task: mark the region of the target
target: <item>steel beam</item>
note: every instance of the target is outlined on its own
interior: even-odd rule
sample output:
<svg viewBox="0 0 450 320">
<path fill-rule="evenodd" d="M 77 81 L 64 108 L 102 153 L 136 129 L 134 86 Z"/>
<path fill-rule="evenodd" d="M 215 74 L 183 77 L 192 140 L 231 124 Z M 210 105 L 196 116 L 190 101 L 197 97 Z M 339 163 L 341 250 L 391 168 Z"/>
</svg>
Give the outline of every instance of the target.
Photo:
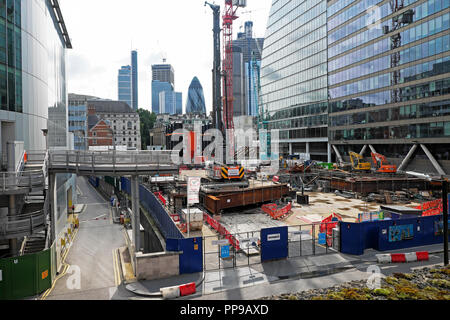
<svg viewBox="0 0 450 320">
<path fill-rule="evenodd" d="M 344 163 L 343 159 L 335 145 L 332 145 L 332 147 L 335 152 L 337 156 L 338 160 L 341 164 Z"/>
<path fill-rule="evenodd" d="M 410 150 L 409 152 L 401 164 L 398 168 L 397 172 L 401 172 L 406 168 L 410 161 L 415 151 L 417 150 L 418 146 L 416 143 Z"/>
<path fill-rule="evenodd" d="M 362 156 L 363 156 L 367 148 L 367 145 L 364 145 L 364 146 L 359 154 Z"/>
<path fill-rule="evenodd" d="M 447 174 L 445 172 L 442 168 L 429 150 L 424 144 L 422 144 L 420 145 L 423 150 L 439 174 L 439 175 L 444 176 Z"/>
</svg>

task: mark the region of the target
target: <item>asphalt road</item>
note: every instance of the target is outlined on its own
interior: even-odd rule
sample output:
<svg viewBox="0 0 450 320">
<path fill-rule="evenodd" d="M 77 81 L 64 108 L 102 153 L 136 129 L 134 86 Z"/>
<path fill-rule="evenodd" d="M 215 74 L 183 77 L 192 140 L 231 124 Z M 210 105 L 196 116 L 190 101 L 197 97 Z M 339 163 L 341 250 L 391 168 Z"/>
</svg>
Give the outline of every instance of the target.
<svg viewBox="0 0 450 320">
<path fill-rule="evenodd" d="M 84 211 L 79 215 L 80 227 L 65 262 L 68 266 L 65 274 L 55 284 L 54 288 L 45 298 L 51 300 L 110 300 L 118 297 L 119 293 L 117 289 L 119 285 L 116 259 L 114 251 L 118 248 L 126 245 L 121 225 L 113 224 L 109 205 L 88 182 L 85 178 L 79 177 L 77 182 L 80 192 L 78 204 L 86 204 Z"/>
</svg>

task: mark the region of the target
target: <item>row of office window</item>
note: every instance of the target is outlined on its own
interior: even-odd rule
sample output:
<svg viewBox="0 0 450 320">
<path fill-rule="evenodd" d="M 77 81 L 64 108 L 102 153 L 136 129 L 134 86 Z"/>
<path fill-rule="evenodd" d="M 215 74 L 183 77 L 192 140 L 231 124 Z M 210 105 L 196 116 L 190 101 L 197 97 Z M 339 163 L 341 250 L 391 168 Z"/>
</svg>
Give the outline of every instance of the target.
<svg viewBox="0 0 450 320">
<path fill-rule="evenodd" d="M 265 39 L 265 49 L 269 55 L 278 48 L 282 47 L 288 43 L 281 44 L 277 42 L 289 37 L 286 37 L 295 30 L 304 30 L 304 35 L 317 28 L 313 26 L 318 23 L 321 25 L 325 23 L 326 25 L 326 2 L 323 0 L 292 0 L 282 10 L 289 12 L 280 19 L 279 16 L 280 11 L 269 17 L 268 31 L 269 29 L 271 33 L 267 35 Z M 321 13 L 325 13 L 325 17 L 321 19 L 321 21 L 316 23 L 314 22 Z M 274 44 L 278 44 L 275 47 Z"/>
<path fill-rule="evenodd" d="M 330 130 L 330 141 L 353 140 L 378 140 L 401 139 L 433 138 L 450 137 L 450 122 L 434 122 L 436 123 L 416 124 L 397 126 L 391 126 L 367 128 L 362 128 L 343 130 Z"/>
<path fill-rule="evenodd" d="M 21 0 L 0 0 L 0 106 L 2 110 L 17 112 L 23 112 L 22 81 L 22 44 L 21 21 Z"/>
<path fill-rule="evenodd" d="M 357 3 L 348 8 L 336 16 L 328 20 L 328 30 L 332 30 L 338 26 L 343 24 L 365 11 L 366 11 L 371 7 L 383 1 L 384 0 L 365 0 Z M 378 18 L 384 17 L 383 15 Z"/>
<path fill-rule="evenodd" d="M 279 66 L 288 65 L 305 58 L 322 50 L 325 50 L 327 45 L 326 40 L 327 33 L 325 24 L 317 29 L 305 35 L 296 37 L 296 40 L 274 52 L 270 55 L 266 55 L 266 51 L 264 51 L 264 64 L 263 68 L 264 72 L 268 72 L 264 69 L 273 70 L 275 67 L 271 65 L 277 61 Z M 315 43 L 320 41 L 320 43 Z"/>
<path fill-rule="evenodd" d="M 270 91 L 262 97 L 263 101 L 267 101 L 272 102 L 285 99 L 292 97 L 302 97 L 303 100 L 296 104 L 304 103 L 315 102 L 308 99 L 307 93 L 317 90 L 319 88 L 325 88 L 326 90 L 328 79 L 326 75 L 315 79 L 299 83 L 293 83 L 293 85 L 280 90 L 274 92 Z M 285 105 L 285 107 L 289 107 L 295 104 L 290 104 L 289 105 Z"/>
<path fill-rule="evenodd" d="M 329 34 L 329 46 L 335 42 L 364 28 L 367 29 L 363 32 L 367 32 L 366 38 L 370 41 L 383 35 L 383 26 L 391 27 L 392 22 L 388 20 L 375 24 L 374 15 L 383 18 L 393 13 L 390 1 L 380 7 L 378 12 L 372 12 L 362 16 L 356 20 L 336 30 Z M 413 21 L 415 22 L 449 7 L 449 4 L 448 0 L 429 0 L 411 9 L 414 11 Z M 410 0 L 410 4 L 419 1 L 417 0 Z M 399 14 L 399 18 L 401 18 L 403 14 Z"/>
<path fill-rule="evenodd" d="M 329 112 L 332 113 L 358 109 L 381 105 L 389 104 L 395 102 L 392 98 L 392 91 L 390 90 L 374 93 L 364 95 L 347 100 L 336 101 L 330 102 Z M 404 87 L 400 89 L 400 97 L 402 102 L 414 100 L 436 96 L 440 96 L 446 94 L 450 94 L 450 78 L 439 80 L 413 86 Z"/>
<path fill-rule="evenodd" d="M 277 120 L 305 116 L 314 115 L 326 113 L 328 108 L 328 104 L 326 102 L 324 103 L 310 104 L 301 106 L 297 106 L 292 108 L 282 110 L 270 113 L 270 116 L 268 120 Z"/>
<path fill-rule="evenodd" d="M 324 126 L 328 125 L 328 114 L 313 116 L 305 117 L 300 117 L 292 119 L 285 120 L 273 122 L 269 123 L 268 128 L 270 130 L 280 129 L 301 128 Z"/>
<path fill-rule="evenodd" d="M 263 84 L 261 86 L 264 94 L 271 93 L 299 84 L 299 83 L 308 81 L 315 78 L 327 75 L 327 66 L 325 62 L 321 63 L 326 55 L 326 51 L 322 51 L 322 52 L 310 58 L 301 61 L 264 78 Z"/>
<path fill-rule="evenodd" d="M 279 139 L 281 140 L 296 139 L 319 138 L 327 138 L 328 136 L 328 131 L 327 127 L 323 127 L 319 128 L 310 128 L 304 129 L 290 130 L 280 131 L 279 134 Z"/>
<path fill-rule="evenodd" d="M 400 65 L 425 58 L 445 52 L 450 50 L 450 35 L 446 35 L 412 47 L 400 51 L 400 60 L 397 65 Z M 391 66 L 391 56 L 387 55 L 382 57 L 351 68 L 329 76 L 330 82 L 329 81 L 330 86 L 346 81 L 390 68 Z"/>
<path fill-rule="evenodd" d="M 403 120 L 433 118 L 435 117 L 450 116 L 450 100 L 444 101 L 426 103 L 409 105 L 372 111 L 361 112 L 343 115 L 330 116 L 329 127 L 334 127 L 355 125 L 359 125 L 382 122 L 399 121 Z"/>
<path fill-rule="evenodd" d="M 402 45 L 405 45 L 432 35 L 449 29 L 449 23 L 450 13 L 446 13 L 439 16 L 412 27 L 404 27 L 402 32 L 400 32 Z M 362 60 L 383 52 L 390 50 L 391 44 L 390 38 L 387 37 L 355 52 L 350 53 L 348 58 L 344 57 L 340 57 L 336 62 L 336 68 L 332 65 L 331 71 Z M 380 25 L 379 27 L 364 31 L 340 43 L 333 46 L 329 46 L 329 58 L 331 58 L 359 46 L 384 35 Z"/>
<path fill-rule="evenodd" d="M 412 81 L 423 79 L 450 72 L 450 56 L 448 56 L 443 58 L 406 68 L 400 70 L 400 77 L 396 84 L 406 83 Z M 355 82 L 335 88 L 329 89 L 331 99 L 337 98 L 362 92 L 391 86 L 393 84 L 395 73 L 387 73 Z"/>
<path fill-rule="evenodd" d="M 325 88 L 313 91 L 302 94 L 295 95 L 285 99 L 274 101 L 268 102 L 264 102 L 264 110 L 275 111 L 281 110 L 297 105 L 309 103 L 314 102 L 318 102 L 322 101 L 327 100 L 328 94 L 328 90 Z"/>
<path fill-rule="evenodd" d="M 327 10 L 328 16 L 329 17 L 330 17 L 335 14 L 339 11 L 346 7 L 357 0 L 337 0 L 336 2 L 329 6 Z"/>
</svg>

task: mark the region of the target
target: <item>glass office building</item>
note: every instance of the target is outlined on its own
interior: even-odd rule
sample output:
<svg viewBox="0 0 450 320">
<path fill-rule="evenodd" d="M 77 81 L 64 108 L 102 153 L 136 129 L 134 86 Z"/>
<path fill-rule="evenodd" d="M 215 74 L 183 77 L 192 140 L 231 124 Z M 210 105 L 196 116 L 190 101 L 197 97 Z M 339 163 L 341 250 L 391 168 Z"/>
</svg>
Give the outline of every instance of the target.
<svg viewBox="0 0 450 320">
<path fill-rule="evenodd" d="M 8 141 L 23 141 L 25 150 L 42 150 L 51 149 L 68 150 L 71 144 L 68 128 L 68 108 L 66 82 L 66 50 L 72 47 L 59 4 L 58 0 L 0 0 L 0 127 L 1 137 L 0 152 L 3 166 Z M 61 251 L 59 238 L 63 236 L 66 229 L 68 207 L 76 198 L 76 176 L 64 174 L 57 174 L 54 181 L 54 193 L 49 220 L 52 226 L 51 231 L 54 236 L 50 241 L 56 241 L 58 256 Z M 24 203 L 24 196 L 15 198 L 15 208 L 22 210 Z M 0 201 L 5 204 L 5 194 Z M 47 138 L 42 133 L 48 130 Z"/>
<path fill-rule="evenodd" d="M 331 144 L 337 147 L 342 156 L 348 156 L 349 151 L 360 152 L 364 146 L 370 146 L 378 152 L 388 157 L 391 162 L 399 164 L 414 145 L 425 145 L 443 168 L 450 169 L 449 155 L 450 145 L 450 42 L 449 21 L 450 9 L 448 0 L 435 0 L 421 1 L 413 0 L 395 1 L 380 1 L 375 0 L 357 1 L 328 1 L 329 91 L 329 136 Z M 428 160 L 425 167 L 417 160 L 415 169 L 430 170 L 434 169 Z M 417 158 L 427 158 L 425 150 L 418 148 Z M 371 156 L 369 151 L 365 156 Z M 367 10 L 373 5 L 373 9 Z"/>
<path fill-rule="evenodd" d="M 152 83 L 152 112 L 156 114 L 160 114 L 160 93 L 163 92 L 173 92 L 174 88 L 172 84 L 168 82 L 162 82 L 157 80 L 153 80 Z"/>
<path fill-rule="evenodd" d="M 330 160 L 330 149 L 328 143 L 327 64 L 327 0 L 273 0 L 264 42 L 263 56 L 261 66 L 261 87 L 260 104 L 261 111 L 268 122 L 268 130 L 280 130 L 280 153 L 285 155 L 302 153 L 307 154 L 314 160 Z"/>
<path fill-rule="evenodd" d="M 130 66 L 122 66 L 118 73 L 118 100 L 126 103 L 131 107 L 133 107 L 133 102 L 132 79 L 132 67 Z"/>
<path fill-rule="evenodd" d="M 129 105 L 136 111 L 138 108 L 138 55 L 137 51 L 132 51 L 131 56 L 132 65 L 131 66 L 132 75 L 131 79 L 132 87 L 132 105 Z"/>
<path fill-rule="evenodd" d="M 188 95 L 186 105 L 186 113 L 189 114 L 195 113 L 202 114 L 206 114 L 206 107 L 204 95 L 203 88 L 198 78 L 194 77 L 189 87 L 188 91 Z"/>
<path fill-rule="evenodd" d="M 178 92 L 168 91 L 162 91 L 164 92 L 160 92 L 159 99 L 160 108 L 159 113 L 162 114 L 170 114 L 168 115 L 182 114 L 182 93 Z"/>
</svg>

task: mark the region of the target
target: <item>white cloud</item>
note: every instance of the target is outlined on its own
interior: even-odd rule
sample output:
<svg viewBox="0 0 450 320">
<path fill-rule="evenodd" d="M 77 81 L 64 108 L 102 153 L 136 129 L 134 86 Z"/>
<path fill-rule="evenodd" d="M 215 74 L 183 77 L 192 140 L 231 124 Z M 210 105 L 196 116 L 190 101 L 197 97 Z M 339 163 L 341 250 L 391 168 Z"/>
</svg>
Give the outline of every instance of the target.
<svg viewBox="0 0 450 320">
<path fill-rule="evenodd" d="M 164 56 L 168 63 L 172 64 L 175 70 L 175 90 L 183 92 L 183 105 L 186 99 L 188 87 L 193 77 L 197 75 L 204 89 L 207 109 L 211 111 L 212 95 L 213 35 L 212 12 L 210 8 L 204 6 L 204 0 L 166 0 L 162 1 L 148 0 L 60 0 L 62 11 L 74 49 L 68 51 L 68 91 L 83 94 L 90 94 L 109 99 L 117 99 L 117 73 L 121 66 L 131 64 L 131 49 L 138 50 L 139 81 L 139 107 L 151 109 L 151 64 L 161 63 Z M 256 37 L 263 37 L 271 4 L 271 0 L 248 0 L 248 8 L 240 9 L 242 17 L 234 22 L 236 33 L 247 19 L 254 21 L 254 32 Z M 223 7 L 224 0 L 214 1 Z"/>
</svg>

